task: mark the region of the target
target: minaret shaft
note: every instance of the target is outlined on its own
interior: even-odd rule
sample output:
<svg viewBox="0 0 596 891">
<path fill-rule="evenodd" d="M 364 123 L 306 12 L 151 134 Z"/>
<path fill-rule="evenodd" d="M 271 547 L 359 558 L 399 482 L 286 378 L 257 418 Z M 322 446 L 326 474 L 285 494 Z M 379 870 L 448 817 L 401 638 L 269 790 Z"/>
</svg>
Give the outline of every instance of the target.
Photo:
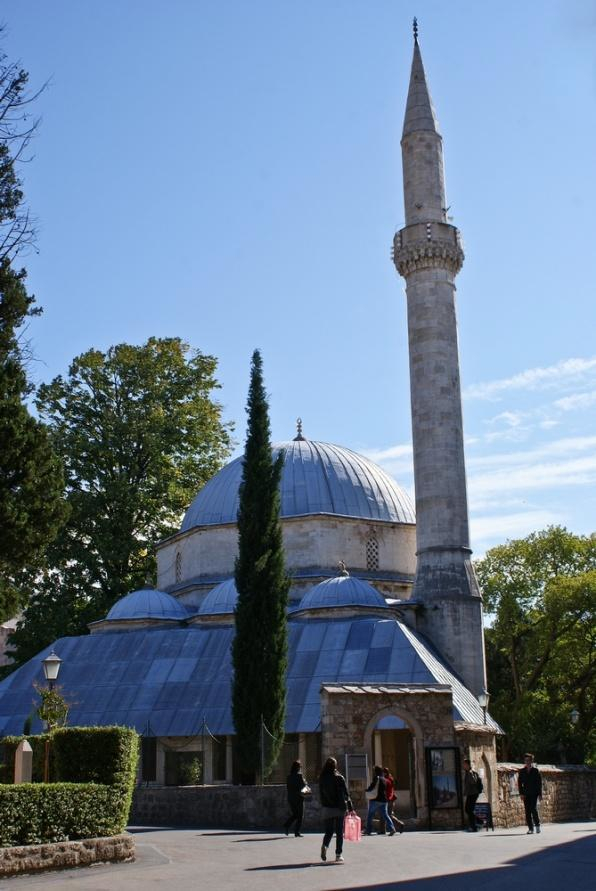
<svg viewBox="0 0 596 891">
<path fill-rule="evenodd" d="M 486 689 L 481 597 L 470 559 L 470 551 L 454 280 L 464 260 L 458 230 L 446 221 L 442 141 L 424 72 L 419 47 L 416 40 L 402 140 L 406 226 L 394 237 L 394 262 L 399 273 L 406 279 L 417 534 L 417 568 L 412 597 L 424 605 L 419 625 L 476 695 Z"/>
</svg>

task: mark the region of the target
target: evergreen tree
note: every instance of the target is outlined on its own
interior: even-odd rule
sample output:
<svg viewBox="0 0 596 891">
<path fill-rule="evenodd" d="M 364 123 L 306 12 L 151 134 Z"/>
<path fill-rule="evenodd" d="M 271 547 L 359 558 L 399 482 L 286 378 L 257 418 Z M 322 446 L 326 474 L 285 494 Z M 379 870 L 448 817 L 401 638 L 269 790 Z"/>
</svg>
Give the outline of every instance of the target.
<svg viewBox="0 0 596 891">
<path fill-rule="evenodd" d="M 23 157 L 38 122 L 31 120 L 28 107 L 37 96 L 27 93 L 28 74 L 0 52 L 0 530 L 0 620 L 14 616 L 26 598 L 27 591 L 17 586 L 16 577 L 26 567 L 34 571 L 47 545 L 57 533 L 66 513 L 63 499 L 63 475 L 61 463 L 54 453 L 46 428 L 29 413 L 26 401 L 32 390 L 25 371 L 29 352 L 22 339 L 23 326 L 29 318 L 40 312 L 25 287 L 25 271 L 15 271 L 11 265 L 19 253 L 34 242 L 35 232 L 23 195 L 15 166 Z"/>
<path fill-rule="evenodd" d="M 239 758 L 245 780 L 252 783 L 261 766 L 261 720 L 272 736 L 264 754 L 264 771 L 266 776 L 277 759 L 283 740 L 285 719 L 287 651 L 287 613 L 289 580 L 285 571 L 281 524 L 279 487 L 283 463 L 282 453 L 275 462 L 272 458 L 267 396 L 264 389 L 261 354 L 256 350 L 252 356 L 251 377 L 247 407 L 248 424 L 238 516 L 239 550 L 235 571 L 238 600 L 236 611 L 236 633 L 233 646 L 233 714 Z"/>
<path fill-rule="evenodd" d="M 66 499 L 70 509 L 69 520 L 47 551 L 44 569 L 21 579 L 21 584 L 32 593 L 22 620 L 10 639 L 16 664 L 22 664 L 59 636 L 86 633 L 89 622 L 103 618 L 117 598 L 142 585 L 155 571 L 154 543 L 179 529 L 180 517 L 198 490 L 222 465 L 229 452 L 229 426 L 221 421 L 221 407 L 214 399 L 216 359 L 190 349 L 178 338 L 152 339 L 139 347 L 121 343 L 104 353 L 93 349 L 73 360 L 67 378 L 59 377 L 39 388 L 37 404 L 41 417 L 46 420 L 56 449 L 66 468 Z"/>
<path fill-rule="evenodd" d="M 16 331 L 32 312 L 33 299 L 27 295 L 23 282 L 24 273 L 16 274 L 10 267 L 8 260 L 4 259 L 0 264 L 0 522 L 2 529 L 0 536 L 0 619 L 4 620 L 15 615 L 26 599 L 27 592 L 17 586 L 16 577 L 26 567 L 34 571 L 47 545 L 56 535 L 65 517 L 66 507 L 62 498 L 64 477 L 61 463 L 54 452 L 45 426 L 31 416 L 25 402 L 31 388 L 27 381 Z"/>
</svg>

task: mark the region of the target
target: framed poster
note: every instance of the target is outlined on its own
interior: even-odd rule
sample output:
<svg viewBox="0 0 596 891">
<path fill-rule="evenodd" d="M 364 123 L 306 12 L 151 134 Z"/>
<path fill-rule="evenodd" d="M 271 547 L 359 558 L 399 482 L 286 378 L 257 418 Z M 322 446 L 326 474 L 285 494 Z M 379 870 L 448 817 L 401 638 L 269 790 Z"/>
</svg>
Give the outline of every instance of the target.
<svg viewBox="0 0 596 891">
<path fill-rule="evenodd" d="M 461 783 L 459 749 L 455 747 L 428 747 L 426 750 L 428 785 L 429 809 L 454 809 L 461 808 Z"/>
</svg>

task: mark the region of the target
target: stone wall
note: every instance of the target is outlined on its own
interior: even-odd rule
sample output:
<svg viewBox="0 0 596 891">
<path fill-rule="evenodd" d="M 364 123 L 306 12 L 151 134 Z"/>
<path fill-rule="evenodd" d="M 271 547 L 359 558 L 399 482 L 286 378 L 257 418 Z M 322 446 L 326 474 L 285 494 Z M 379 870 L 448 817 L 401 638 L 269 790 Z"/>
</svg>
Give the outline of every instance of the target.
<svg viewBox="0 0 596 891">
<path fill-rule="evenodd" d="M 280 831 L 289 814 L 285 785 L 246 786 L 218 785 L 213 786 L 157 787 L 139 787 L 135 790 L 130 820 L 130 825 L 189 825 L 246 829 L 271 829 Z M 321 830 L 322 824 L 317 790 L 313 789 L 313 800 L 305 802 L 304 829 L 312 831 Z"/>
<path fill-rule="evenodd" d="M 0 848 L 0 878 L 19 874 L 86 866 L 101 862 L 120 862 L 134 859 L 135 847 L 134 837 L 125 833 L 113 837 L 89 839 L 48 844 Z"/>
<path fill-rule="evenodd" d="M 217 786 L 163 787 L 139 787 L 135 790 L 130 825 L 189 825 L 224 828 L 281 830 L 289 814 L 285 786 Z M 540 807 L 543 823 L 596 818 L 596 771 L 580 766 L 557 767 L 540 765 L 544 786 L 544 797 Z M 516 792 L 516 765 L 499 764 L 493 778 L 492 797 L 493 819 L 496 826 L 511 827 L 525 824 L 523 804 Z M 322 831 L 322 820 L 317 787 L 313 784 L 313 799 L 305 802 L 304 830 L 309 831 Z M 434 809 L 432 813 L 432 829 L 444 828 L 460 829 L 462 824 L 460 811 Z M 355 807 L 364 824 L 367 807 L 366 798 L 350 783 Z M 426 829 L 427 821 L 407 821 L 407 828 Z"/>
<path fill-rule="evenodd" d="M 581 765 L 566 765 L 561 767 L 550 765 L 537 765 L 542 775 L 543 791 L 542 801 L 538 805 L 541 821 L 545 823 L 592 819 L 596 818 L 596 771 Z M 497 773 L 497 803 L 493 807 L 493 816 L 495 824 L 504 827 L 525 825 L 524 806 L 517 789 L 517 773 L 520 765 L 499 763 Z"/>
</svg>

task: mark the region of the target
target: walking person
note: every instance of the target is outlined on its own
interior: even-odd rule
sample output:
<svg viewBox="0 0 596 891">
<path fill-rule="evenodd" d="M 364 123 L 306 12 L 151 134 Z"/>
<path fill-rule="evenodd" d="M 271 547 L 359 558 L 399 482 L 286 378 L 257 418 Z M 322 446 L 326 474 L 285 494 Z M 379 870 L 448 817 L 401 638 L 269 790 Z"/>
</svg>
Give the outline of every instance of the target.
<svg viewBox="0 0 596 891">
<path fill-rule="evenodd" d="M 366 826 L 365 835 L 372 835 L 372 822 L 375 815 L 379 812 L 384 822 L 390 837 L 396 833 L 388 812 L 387 787 L 383 769 L 380 765 L 375 765 L 374 770 L 374 778 L 366 791 L 369 803 Z"/>
<path fill-rule="evenodd" d="M 308 785 L 301 771 L 302 767 L 301 762 L 297 760 L 292 763 L 290 772 L 287 778 L 287 797 L 291 812 L 283 827 L 287 836 L 291 827 L 295 822 L 294 833 L 295 837 L 301 837 L 301 833 L 304 811 L 304 802 L 303 791 Z"/>
<path fill-rule="evenodd" d="M 394 778 L 387 767 L 383 767 L 383 772 L 386 783 L 386 793 L 388 805 L 388 814 L 396 830 L 402 833 L 404 828 L 404 823 L 395 816 L 394 812 L 394 808 L 396 800 L 395 783 Z"/>
<path fill-rule="evenodd" d="M 465 799 L 464 807 L 468 820 L 468 827 L 466 831 L 471 832 L 477 832 L 477 827 L 474 809 L 479 795 L 483 789 L 482 781 L 476 771 L 472 769 L 471 763 L 469 759 L 464 759 L 463 763 L 464 771 L 464 786 L 463 790 Z"/>
<path fill-rule="evenodd" d="M 540 821 L 537 809 L 537 801 L 542 799 L 542 784 L 541 775 L 538 769 L 533 764 L 534 755 L 528 752 L 524 756 L 524 766 L 518 771 L 518 789 L 524 803 L 526 821 L 528 828 L 527 834 L 540 833 L 541 831 Z"/>
<path fill-rule="evenodd" d="M 353 809 L 344 777 L 337 771 L 337 760 L 330 756 L 325 763 L 319 779 L 319 787 L 325 830 L 320 854 L 322 862 L 327 860 L 327 851 L 334 833 L 336 837 L 335 862 L 343 863 L 343 830 L 345 814 Z"/>
</svg>

